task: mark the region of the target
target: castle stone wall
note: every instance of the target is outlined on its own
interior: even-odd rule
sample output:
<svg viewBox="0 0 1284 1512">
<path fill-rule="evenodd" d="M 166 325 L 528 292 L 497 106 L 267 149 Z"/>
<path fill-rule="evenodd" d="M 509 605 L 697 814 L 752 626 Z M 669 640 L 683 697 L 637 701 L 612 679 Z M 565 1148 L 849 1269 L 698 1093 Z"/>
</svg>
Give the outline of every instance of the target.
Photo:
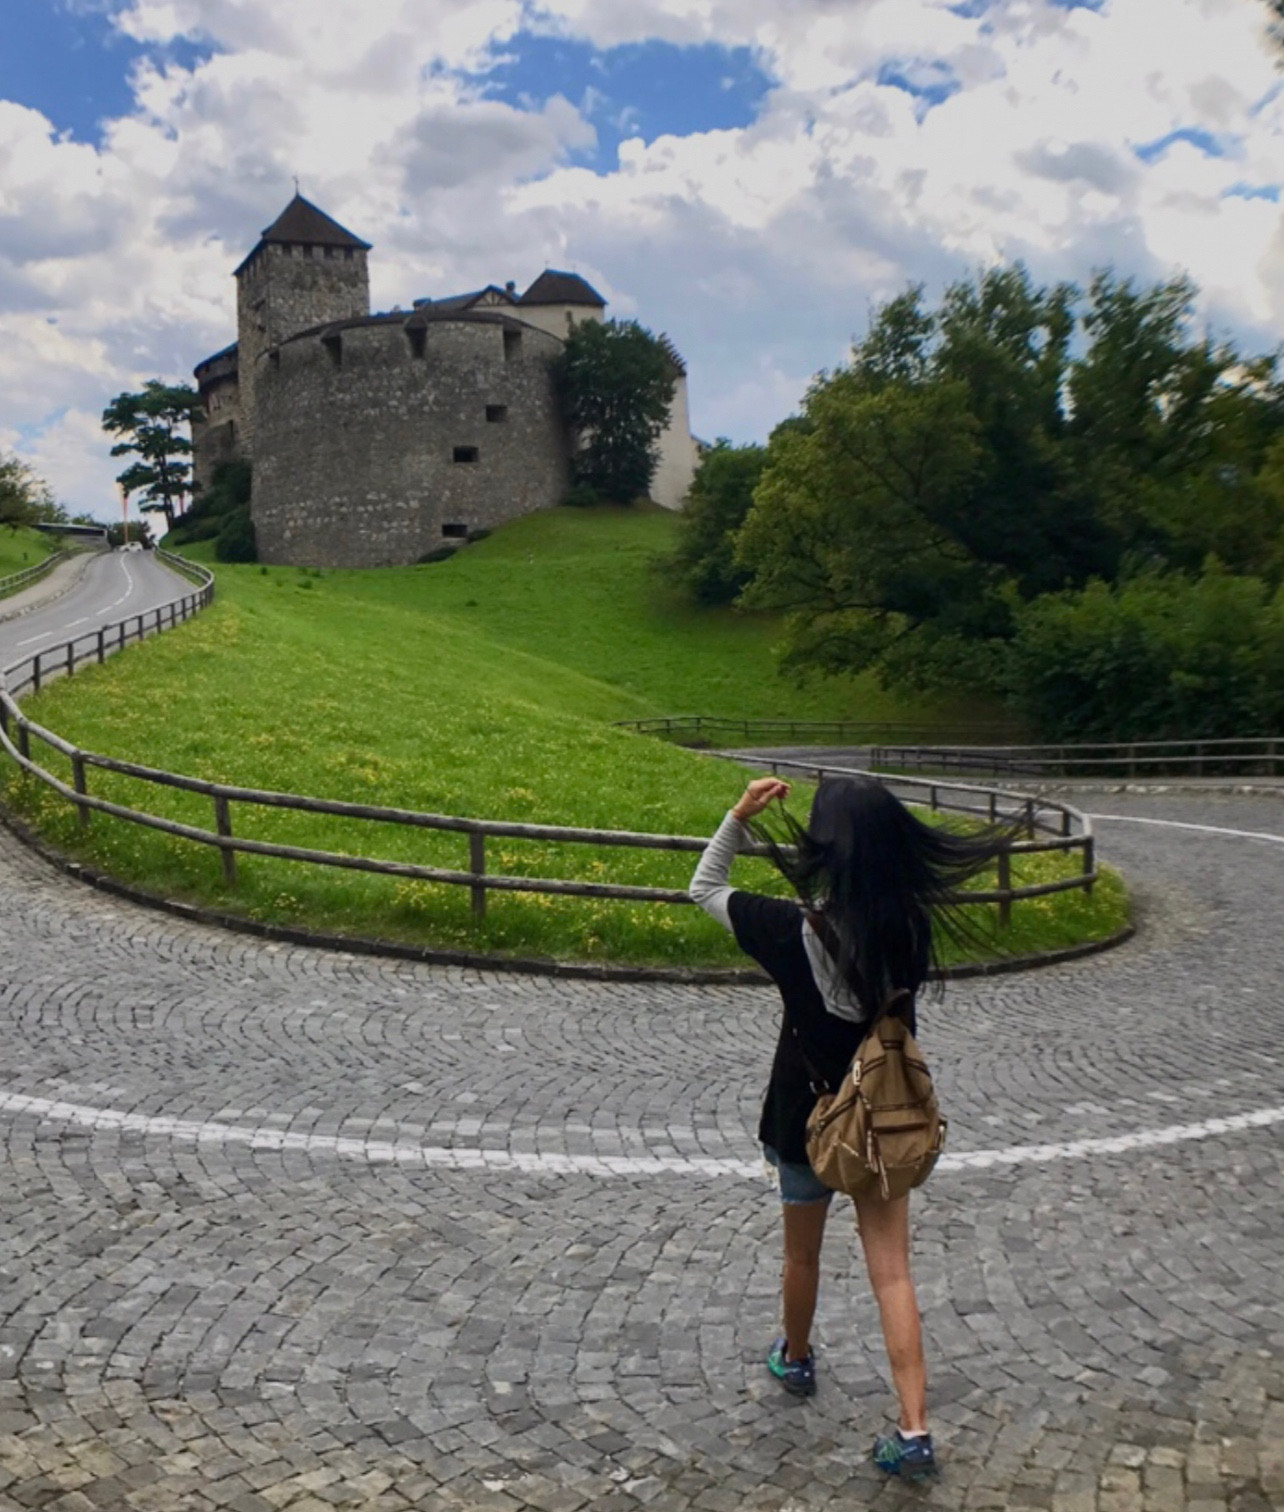
<svg viewBox="0 0 1284 1512">
<path fill-rule="evenodd" d="M 561 343 L 537 330 L 506 331 L 502 323 L 430 320 L 419 333 L 399 321 L 372 321 L 328 336 L 297 337 L 260 362 L 255 380 L 257 431 L 252 509 L 261 561 L 317 566 L 366 567 L 414 562 L 463 533 L 559 503 L 567 487 L 567 453 L 549 369 Z M 456 460 L 456 448 L 475 448 L 476 460 Z"/>
</svg>

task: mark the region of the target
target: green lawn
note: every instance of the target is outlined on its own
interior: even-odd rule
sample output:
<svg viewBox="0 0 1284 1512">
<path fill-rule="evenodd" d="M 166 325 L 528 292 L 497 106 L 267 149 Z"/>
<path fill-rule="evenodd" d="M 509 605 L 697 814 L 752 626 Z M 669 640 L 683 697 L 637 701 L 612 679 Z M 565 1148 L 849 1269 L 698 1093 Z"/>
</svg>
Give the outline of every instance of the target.
<svg viewBox="0 0 1284 1512">
<path fill-rule="evenodd" d="M 41 532 L 25 528 L 12 530 L 7 527 L 0 527 L 0 580 L 36 565 L 58 548 L 56 539 Z"/>
<path fill-rule="evenodd" d="M 857 684 L 793 689 L 770 670 L 770 622 L 694 613 L 673 604 L 650 562 L 671 537 L 673 519 L 656 513 L 564 510 L 520 521 L 446 562 L 374 573 L 219 566 L 217 603 L 194 622 L 47 690 L 29 704 L 29 713 L 83 747 L 211 779 L 381 805 L 521 821 L 701 835 L 710 832 L 743 783 L 740 769 L 611 727 L 610 720 L 675 711 L 930 721 L 944 717 L 939 705 L 895 700 Z M 9 799 L 58 845 L 151 890 L 239 910 L 256 918 L 437 945 L 572 958 L 717 964 L 737 959 L 731 940 L 695 909 L 492 893 L 485 925 L 473 923 L 465 890 L 242 856 L 236 892 L 226 891 L 215 852 L 99 816 L 84 837 L 64 803 L 4 770 Z M 455 868 L 467 864 L 464 837 L 237 807 L 237 834 Z M 687 856 L 495 840 L 487 853 L 491 870 L 684 888 L 694 860 Z M 1055 906 L 1019 906 L 1000 948 L 1020 951 L 1112 932 L 1125 916 L 1122 890 L 1114 878 L 1087 900 L 1070 893 Z M 91 791 L 211 828 L 209 800 L 92 772 Z M 776 886 L 764 865 L 745 862 L 742 885 Z"/>
</svg>

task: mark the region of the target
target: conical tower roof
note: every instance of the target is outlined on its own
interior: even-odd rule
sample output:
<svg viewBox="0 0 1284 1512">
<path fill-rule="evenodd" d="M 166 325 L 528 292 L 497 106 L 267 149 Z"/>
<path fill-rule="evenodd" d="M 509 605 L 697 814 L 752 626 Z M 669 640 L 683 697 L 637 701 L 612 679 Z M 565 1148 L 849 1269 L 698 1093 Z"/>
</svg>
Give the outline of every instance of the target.
<svg viewBox="0 0 1284 1512">
<path fill-rule="evenodd" d="M 370 249 L 371 244 L 360 239 L 309 201 L 297 193 L 273 223 L 262 231 L 261 239 L 235 271 L 237 276 L 265 245 L 274 243 L 279 244 L 340 247 L 365 251 Z"/>
</svg>

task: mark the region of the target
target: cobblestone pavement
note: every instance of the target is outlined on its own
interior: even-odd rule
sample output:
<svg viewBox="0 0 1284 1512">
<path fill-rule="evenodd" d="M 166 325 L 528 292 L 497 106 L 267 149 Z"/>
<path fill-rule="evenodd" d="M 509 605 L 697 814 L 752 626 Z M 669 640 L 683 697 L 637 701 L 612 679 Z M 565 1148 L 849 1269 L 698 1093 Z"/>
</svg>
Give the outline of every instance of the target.
<svg viewBox="0 0 1284 1512">
<path fill-rule="evenodd" d="M 777 1321 L 778 1211 L 750 1138 L 774 1033 L 773 997 L 762 989 L 600 985 L 438 969 L 246 941 L 133 908 L 67 881 L 0 832 L 0 1191 L 0 1508 L 327 1512 L 327 1508 L 697 1512 L 831 1508 L 1047 1509 L 1051 1512 L 1255 1512 L 1284 1506 L 1284 1018 L 1283 845 L 1109 821 L 1101 845 L 1136 885 L 1144 926 L 1133 944 L 1076 965 L 954 987 L 924 1018 L 958 1157 L 920 1196 L 915 1237 L 943 1478 L 927 1491 L 880 1484 L 865 1455 L 890 1406 L 885 1359 L 845 1213 L 836 1212 L 824 1262 L 819 1395 L 805 1404 L 780 1395 L 760 1363 Z M 1101 811 L 1282 834 L 1277 799 L 1099 795 Z"/>
</svg>

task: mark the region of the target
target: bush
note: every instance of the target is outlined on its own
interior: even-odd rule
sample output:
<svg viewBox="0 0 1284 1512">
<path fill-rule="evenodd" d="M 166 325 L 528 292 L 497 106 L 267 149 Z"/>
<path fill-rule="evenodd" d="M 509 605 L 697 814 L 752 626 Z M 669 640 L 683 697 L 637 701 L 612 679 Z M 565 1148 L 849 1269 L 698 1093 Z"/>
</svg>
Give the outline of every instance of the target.
<svg viewBox="0 0 1284 1512">
<path fill-rule="evenodd" d="M 1215 560 L 1197 577 L 1154 571 L 1111 586 L 1096 580 L 1083 589 L 1044 596 L 1016 609 L 1016 635 L 1007 654 L 1006 675 L 1010 699 L 1049 741 L 1103 741 L 1212 738 L 1278 734 L 1284 726 L 1284 589 L 1273 594 L 1261 579 L 1229 576 Z"/>
<path fill-rule="evenodd" d="M 215 558 L 223 562 L 253 563 L 258 560 L 255 532 L 247 504 L 234 509 L 224 516 L 215 541 Z"/>
<path fill-rule="evenodd" d="M 592 508 L 604 502 L 596 488 L 586 483 L 579 482 L 572 485 L 562 500 L 563 506 L 578 508 Z"/>
</svg>

